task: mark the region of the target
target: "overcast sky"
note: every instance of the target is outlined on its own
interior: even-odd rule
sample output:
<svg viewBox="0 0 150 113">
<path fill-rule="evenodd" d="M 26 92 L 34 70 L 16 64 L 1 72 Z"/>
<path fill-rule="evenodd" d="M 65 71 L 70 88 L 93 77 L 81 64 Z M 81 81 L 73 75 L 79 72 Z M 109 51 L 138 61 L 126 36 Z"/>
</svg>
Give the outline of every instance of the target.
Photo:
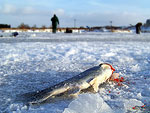
<svg viewBox="0 0 150 113">
<path fill-rule="evenodd" d="M 0 23 L 11 24 L 12 27 L 16 27 L 22 22 L 31 26 L 35 25 L 35 24 L 39 27 L 43 26 L 42 25 L 48 26 L 52 25 L 50 20 L 54 13 L 57 15 L 60 21 L 60 27 L 73 27 L 74 25 L 74 21 L 76 18 L 76 25 L 77 27 L 84 26 L 97 26 L 110 25 L 111 20 L 113 25 L 123 25 L 127 26 L 130 24 L 136 24 L 137 22 L 141 22 L 145 23 L 146 19 L 150 19 L 150 0 L 0 0 Z"/>
</svg>

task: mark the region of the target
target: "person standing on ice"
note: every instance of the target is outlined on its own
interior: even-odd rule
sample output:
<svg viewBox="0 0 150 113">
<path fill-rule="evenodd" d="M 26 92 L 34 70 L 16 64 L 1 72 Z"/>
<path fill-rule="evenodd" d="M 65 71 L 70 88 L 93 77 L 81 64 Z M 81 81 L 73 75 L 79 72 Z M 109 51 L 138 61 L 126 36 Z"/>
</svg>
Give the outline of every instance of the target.
<svg viewBox="0 0 150 113">
<path fill-rule="evenodd" d="M 140 22 L 138 23 L 137 23 L 135 27 L 136 27 L 136 34 L 140 34 L 141 30 L 142 23 Z"/>
<path fill-rule="evenodd" d="M 51 18 L 52 24 L 52 32 L 55 33 L 56 33 L 57 27 L 58 23 L 59 25 L 59 20 L 57 16 L 54 14 L 55 15 Z"/>
</svg>

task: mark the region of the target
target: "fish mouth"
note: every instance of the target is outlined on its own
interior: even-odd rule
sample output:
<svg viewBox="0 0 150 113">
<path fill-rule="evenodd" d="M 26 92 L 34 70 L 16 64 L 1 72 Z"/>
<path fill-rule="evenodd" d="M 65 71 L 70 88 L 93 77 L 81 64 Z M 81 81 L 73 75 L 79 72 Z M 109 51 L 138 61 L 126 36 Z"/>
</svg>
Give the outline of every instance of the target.
<svg viewBox="0 0 150 113">
<path fill-rule="evenodd" d="M 109 64 L 108 64 L 113 72 L 115 71 L 115 67 L 114 69 L 113 66 Z M 107 63 L 106 62 L 106 64 L 107 64 Z"/>
<path fill-rule="evenodd" d="M 112 78 L 115 70 L 116 69 L 111 66 L 112 73 L 110 77 L 110 80 Z"/>
<path fill-rule="evenodd" d="M 115 70 L 115 69 L 111 64 L 110 66 L 112 71 L 112 75 L 110 76 L 112 76 Z"/>
<path fill-rule="evenodd" d="M 115 67 L 114 69 L 111 65 L 111 68 L 113 72 L 112 73 L 115 71 Z"/>
</svg>

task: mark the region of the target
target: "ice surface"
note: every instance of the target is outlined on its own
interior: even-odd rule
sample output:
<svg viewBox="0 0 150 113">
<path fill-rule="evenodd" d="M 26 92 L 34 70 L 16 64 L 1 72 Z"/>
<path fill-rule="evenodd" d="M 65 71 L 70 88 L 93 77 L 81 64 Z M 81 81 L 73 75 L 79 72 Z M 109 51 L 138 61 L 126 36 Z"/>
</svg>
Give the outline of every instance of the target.
<svg viewBox="0 0 150 113">
<path fill-rule="evenodd" d="M 48 33 L 21 33 L 16 37 L 10 37 L 8 33 L 2 33 L 4 37 L 0 37 L 0 106 L 0 112 L 4 112 L 39 113 L 51 113 L 74 112 L 80 112 L 79 110 L 72 107 L 74 106 L 78 107 L 82 110 L 86 110 L 90 108 L 90 111 L 99 113 L 98 109 L 104 110 L 106 107 L 105 111 L 113 111 L 114 113 L 118 113 L 121 111 L 122 113 L 129 112 L 146 112 L 150 111 L 150 90 L 149 86 L 150 82 L 150 42 L 149 33 L 137 35 L 133 33 L 126 34 L 126 33 L 103 33 L 95 32 L 97 33 L 90 32 L 92 33 L 82 33 L 66 34 L 60 33 L 56 34 Z M 113 65 L 117 72 L 119 72 L 121 76 L 125 78 L 124 86 L 118 86 L 116 83 L 110 82 L 100 86 L 99 92 L 95 94 L 81 94 L 78 98 L 74 99 L 67 99 L 35 106 L 28 106 L 22 95 L 27 93 L 41 90 L 67 79 L 78 74 L 83 71 L 91 67 L 98 65 L 103 62 L 107 62 Z M 139 107 L 146 104 L 145 109 L 131 109 L 136 106 Z M 101 106 L 103 102 L 105 106 Z M 85 107 L 87 109 L 82 109 Z"/>
<path fill-rule="evenodd" d="M 125 100 L 124 104 L 126 111 L 134 109 L 133 108 L 133 107 L 138 106 L 143 106 L 144 104 L 140 101 L 139 101 L 136 99 L 128 99 L 130 100 Z"/>
<path fill-rule="evenodd" d="M 108 101 L 105 102 L 103 98 L 97 93 L 98 94 L 84 94 L 80 95 L 77 99 L 73 101 L 69 104 L 68 108 L 65 109 L 63 113 L 122 113 L 126 112 L 125 113 L 129 111 L 134 111 L 133 108 L 133 107 L 138 106 L 143 106 L 144 104 L 140 101 L 136 99 L 125 99 L 117 100 L 109 99 L 109 106 L 107 103 Z"/>
</svg>

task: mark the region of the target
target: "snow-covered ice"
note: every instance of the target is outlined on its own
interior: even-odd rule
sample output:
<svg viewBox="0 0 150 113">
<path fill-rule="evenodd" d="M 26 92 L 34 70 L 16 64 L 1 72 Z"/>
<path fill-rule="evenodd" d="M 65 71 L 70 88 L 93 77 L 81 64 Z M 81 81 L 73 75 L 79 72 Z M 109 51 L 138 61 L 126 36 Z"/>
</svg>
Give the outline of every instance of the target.
<svg viewBox="0 0 150 113">
<path fill-rule="evenodd" d="M 103 112 L 110 113 L 143 112 L 150 112 L 150 86 L 149 88 L 150 80 L 150 34 L 148 33 L 137 35 L 133 33 L 112 33 L 108 32 L 100 33 L 102 32 L 78 33 L 69 34 L 59 33 L 55 34 L 47 33 L 26 33 L 28 32 L 21 33 L 16 37 L 10 37 L 10 34 L 1 32 L 4 37 L 0 37 L 0 112 L 19 113 L 88 113 L 105 113 Z M 120 75 L 125 78 L 125 82 L 123 82 L 124 86 L 118 86 L 116 83 L 112 82 L 107 83 L 100 86 L 99 92 L 95 94 L 89 93 L 81 94 L 78 98 L 72 99 L 67 99 L 50 103 L 43 104 L 34 106 L 29 106 L 25 104 L 25 101 L 20 99 L 22 95 L 27 93 L 36 91 L 41 90 L 74 76 L 87 69 L 100 64 L 103 62 L 107 62 L 113 65 L 113 66 Z"/>
</svg>

